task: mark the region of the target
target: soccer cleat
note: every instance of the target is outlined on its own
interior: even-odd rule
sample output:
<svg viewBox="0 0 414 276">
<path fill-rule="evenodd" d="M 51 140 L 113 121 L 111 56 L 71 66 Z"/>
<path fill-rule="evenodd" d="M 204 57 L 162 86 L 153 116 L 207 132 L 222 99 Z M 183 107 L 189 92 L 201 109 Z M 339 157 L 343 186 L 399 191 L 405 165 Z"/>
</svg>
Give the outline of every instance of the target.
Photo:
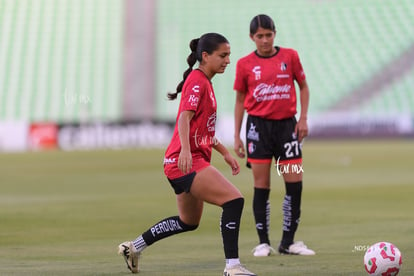
<svg viewBox="0 0 414 276">
<path fill-rule="evenodd" d="M 134 252 L 132 251 L 132 247 L 134 246 L 131 241 L 127 241 L 122 243 L 118 246 L 118 254 L 123 256 L 127 265 L 128 269 L 133 273 L 139 273 L 138 260 L 140 256 L 140 252 Z"/>
<path fill-rule="evenodd" d="M 227 267 L 224 269 L 223 276 L 257 276 L 256 274 L 251 272 L 244 267 L 243 265 L 239 264 L 238 264 L 228 268 Z"/>
<path fill-rule="evenodd" d="M 280 254 L 301 255 L 307 256 L 316 254 L 315 251 L 312 250 L 308 248 L 307 247 L 301 240 L 290 245 L 289 248 L 285 248 L 281 245 L 280 245 L 278 250 Z"/>
<path fill-rule="evenodd" d="M 270 254 L 275 254 L 276 252 L 270 245 L 266 243 L 262 243 L 255 247 L 252 251 L 254 256 L 257 257 L 264 257 L 272 255 Z"/>
</svg>

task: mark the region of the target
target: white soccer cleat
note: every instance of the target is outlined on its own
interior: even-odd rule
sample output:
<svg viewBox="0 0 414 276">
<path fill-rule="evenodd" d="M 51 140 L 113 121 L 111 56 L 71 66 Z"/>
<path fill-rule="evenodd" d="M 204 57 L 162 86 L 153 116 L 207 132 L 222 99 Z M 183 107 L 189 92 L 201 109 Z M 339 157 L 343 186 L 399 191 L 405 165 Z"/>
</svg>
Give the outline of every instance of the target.
<svg viewBox="0 0 414 276">
<path fill-rule="evenodd" d="M 307 256 L 313 255 L 317 254 L 312 250 L 308 248 L 307 247 L 301 240 L 290 245 L 288 249 L 286 249 L 281 246 L 279 246 L 279 253 L 282 254 L 300 255 Z"/>
<path fill-rule="evenodd" d="M 251 272 L 242 265 L 240 263 L 229 268 L 225 268 L 223 274 L 223 276 L 257 276 L 256 274 Z"/>
<path fill-rule="evenodd" d="M 140 252 L 136 252 L 132 251 L 133 244 L 129 241 L 128 241 L 121 243 L 118 247 L 118 254 L 123 256 L 129 270 L 133 273 L 139 273 L 138 260 L 140 256 Z"/>
<path fill-rule="evenodd" d="M 257 257 L 264 257 L 272 255 L 270 254 L 275 254 L 276 251 L 268 244 L 266 243 L 262 243 L 255 247 L 252 251 L 254 256 Z"/>
</svg>

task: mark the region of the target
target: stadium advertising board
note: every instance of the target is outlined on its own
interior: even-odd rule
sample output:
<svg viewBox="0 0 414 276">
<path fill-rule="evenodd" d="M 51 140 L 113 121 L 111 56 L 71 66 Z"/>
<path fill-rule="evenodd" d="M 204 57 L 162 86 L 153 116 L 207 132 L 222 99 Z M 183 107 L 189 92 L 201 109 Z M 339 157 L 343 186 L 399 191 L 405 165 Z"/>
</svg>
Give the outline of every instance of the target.
<svg viewBox="0 0 414 276">
<path fill-rule="evenodd" d="M 121 122 L 105 123 L 101 122 L 81 124 L 65 124 L 59 125 L 58 142 L 60 150 L 86 150 L 103 148 L 118 149 L 140 147 L 160 147 L 168 144 L 171 137 L 174 125 L 168 123 L 164 123 L 145 121 L 147 122 Z"/>
</svg>

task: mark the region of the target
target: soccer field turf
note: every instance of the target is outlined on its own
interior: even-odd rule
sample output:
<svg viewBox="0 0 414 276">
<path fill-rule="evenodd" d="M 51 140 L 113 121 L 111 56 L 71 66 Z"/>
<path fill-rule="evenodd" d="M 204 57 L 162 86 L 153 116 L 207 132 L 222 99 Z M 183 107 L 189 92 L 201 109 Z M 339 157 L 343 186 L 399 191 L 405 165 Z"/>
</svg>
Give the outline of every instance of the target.
<svg viewBox="0 0 414 276">
<path fill-rule="evenodd" d="M 122 258 L 116 254 L 118 243 L 134 238 L 164 217 L 177 214 L 174 194 L 162 172 L 163 150 L 137 150 L 65 152 L 58 151 L 0 155 L 0 275 L 129 275 Z M 414 140 L 315 141 L 310 139 L 304 145 L 304 187 L 301 222 L 296 237 L 317 252 L 317 256 L 273 256 L 266 258 L 254 258 L 250 251 L 258 243 L 252 215 L 252 176 L 241 159 L 242 171 L 238 176 L 231 176 L 231 171 L 215 151 L 213 162 L 242 192 L 246 199 L 240 234 L 240 258 L 247 268 L 261 275 L 366 275 L 363 266 L 363 256 L 367 246 L 378 241 L 390 241 L 402 251 L 403 263 L 400 275 L 414 275 L 414 163 Z M 202 220 L 197 231 L 181 234 L 159 242 L 144 250 L 140 275 L 222 275 L 224 259 L 219 228 L 221 208 L 206 204 Z M 274 170 L 272 176 L 270 237 L 273 246 L 277 247 L 281 234 L 281 209 L 284 187 L 282 179 Z"/>
</svg>

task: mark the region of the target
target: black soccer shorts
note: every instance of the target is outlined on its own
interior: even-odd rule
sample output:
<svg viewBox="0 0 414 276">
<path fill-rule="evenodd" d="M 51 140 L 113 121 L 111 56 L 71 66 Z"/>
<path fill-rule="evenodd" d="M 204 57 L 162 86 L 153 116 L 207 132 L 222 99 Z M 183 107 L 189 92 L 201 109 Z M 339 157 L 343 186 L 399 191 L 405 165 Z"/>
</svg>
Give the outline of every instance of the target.
<svg viewBox="0 0 414 276">
<path fill-rule="evenodd" d="M 297 135 L 294 131 L 297 122 L 295 117 L 279 120 L 271 120 L 249 115 L 247 119 L 246 132 L 247 167 L 250 167 L 250 163 L 271 163 L 274 157 L 277 164 L 298 163 L 302 163 L 302 145 L 299 143 Z"/>
<path fill-rule="evenodd" d="M 189 193 L 194 179 L 196 175 L 196 171 L 178 178 L 172 179 L 167 178 L 170 184 L 174 190 L 175 194 L 180 194 L 184 192 L 187 193 Z"/>
</svg>

